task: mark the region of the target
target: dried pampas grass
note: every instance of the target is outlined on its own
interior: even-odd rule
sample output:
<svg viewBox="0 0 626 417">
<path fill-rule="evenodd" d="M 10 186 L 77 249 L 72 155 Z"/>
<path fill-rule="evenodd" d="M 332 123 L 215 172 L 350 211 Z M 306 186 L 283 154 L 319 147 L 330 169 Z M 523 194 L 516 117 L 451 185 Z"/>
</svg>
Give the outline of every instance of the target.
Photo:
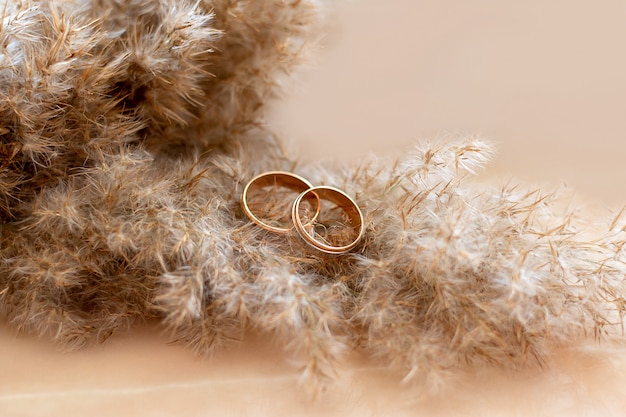
<svg viewBox="0 0 626 417">
<path fill-rule="evenodd" d="M 209 0 L 197 2 L 160 0 L 28 1 L 3 3 L 0 50 L 0 134 L 2 139 L 0 177 L 0 217 L 2 221 L 0 284 L 0 312 L 16 329 L 47 337 L 75 349 L 93 340 L 101 341 L 138 319 L 159 319 L 176 340 L 203 354 L 239 340 L 250 328 L 270 335 L 303 363 L 303 376 L 313 382 L 331 376 L 345 354 L 358 348 L 405 372 L 406 379 L 435 386 L 458 371 L 485 364 L 509 367 L 546 362 L 552 349 L 589 338 L 623 337 L 625 221 L 621 212 L 604 229 L 590 228 L 555 195 L 511 185 L 496 187 L 475 184 L 469 179 L 491 159 L 491 147 L 475 137 L 447 145 L 422 145 L 397 163 L 367 161 L 355 167 L 296 166 L 261 120 L 264 104 L 276 92 L 278 76 L 289 72 L 300 56 L 315 14 L 314 5 L 306 1 L 265 0 L 261 1 Z M 310 252 L 295 236 L 275 236 L 249 222 L 238 205 L 244 184 L 257 173 L 276 169 L 299 171 L 315 183 L 340 187 L 354 197 L 366 216 L 366 238 L 355 251 L 339 257 Z"/>
</svg>

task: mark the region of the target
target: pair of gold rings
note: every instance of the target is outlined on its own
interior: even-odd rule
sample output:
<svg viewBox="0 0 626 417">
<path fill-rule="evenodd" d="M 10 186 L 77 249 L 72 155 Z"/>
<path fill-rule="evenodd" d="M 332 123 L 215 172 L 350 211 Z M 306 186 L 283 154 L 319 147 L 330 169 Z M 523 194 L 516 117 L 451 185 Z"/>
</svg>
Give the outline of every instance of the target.
<svg viewBox="0 0 626 417">
<path fill-rule="evenodd" d="M 304 178 L 292 173 L 280 171 L 271 171 L 260 174 L 248 182 L 242 193 L 241 202 L 244 213 L 256 224 L 266 230 L 280 234 L 289 234 L 294 228 L 305 243 L 324 253 L 335 254 L 346 253 L 356 247 L 364 235 L 364 222 L 362 213 L 357 204 L 342 190 L 328 186 L 314 186 Z M 281 189 L 299 193 L 291 205 L 291 209 L 285 206 L 289 199 L 283 198 L 276 192 Z M 285 211 L 290 212 L 291 224 L 285 225 Z M 276 189 L 271 195 L 266 192 L 269 187 Z M 332 203 L 331 207 L 321 203 L 324 201 Z M 250 196 L 256 193 L 256 199 Z"/>
</svg>

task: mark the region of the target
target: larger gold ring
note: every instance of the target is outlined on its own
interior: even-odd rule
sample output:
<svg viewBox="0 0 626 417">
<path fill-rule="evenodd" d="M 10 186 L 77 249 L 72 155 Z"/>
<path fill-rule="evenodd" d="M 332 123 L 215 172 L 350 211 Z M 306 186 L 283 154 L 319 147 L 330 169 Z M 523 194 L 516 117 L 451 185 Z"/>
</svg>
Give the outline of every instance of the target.
<svg viewBox="0 0 626 417">
<path fill-rule="evenodd" d="M 304 191 L 297 197 L 292 206 L 292 219 L 296 230 L 301 237 L 306 243 L 323 252 L 331 254 L 340 254 L 348 252 L 357 246 L 364 234 L 364 221 L 362 213 L 357 204 L 344 192 L 337 188 L 326 186 L 316 186 Z M 356 237 L 349 243 L 345 245 L 334 246 L 316 239 L 314 228 L 309 233 L 304 226 L 309 225 L 313 222 L 303 223 L 300 214 L 300 205 L 303 199 L 310 194 L 315 195 L 319 201 L 326 200 L 335 204 L 347 215 L 347 219 L 350 224 L 345 226 L 353 227 L 356 231 Z"/>
<path fill-rule="evenodd" d="M 258 175 L 248 182 L 243 191 L 241 199 L 241 203 L 244 213 L 256 224 L 266 230 L 281 234 L 289 233 L 293 227 L 281 227 L 273 226 L 264 222 L 253 213 L 248 204 L 248 192 L 252 186 L 259 187 L 278 186 L 287 188 L 299 193 L 312 188 L 312 184 L 307 180 L 295 174 L 281 171 L 270 171 Z M 318 198 L 316 211 L 312 218 L 315 219 L 319 213 L 321 203 Z"/>
</svg>

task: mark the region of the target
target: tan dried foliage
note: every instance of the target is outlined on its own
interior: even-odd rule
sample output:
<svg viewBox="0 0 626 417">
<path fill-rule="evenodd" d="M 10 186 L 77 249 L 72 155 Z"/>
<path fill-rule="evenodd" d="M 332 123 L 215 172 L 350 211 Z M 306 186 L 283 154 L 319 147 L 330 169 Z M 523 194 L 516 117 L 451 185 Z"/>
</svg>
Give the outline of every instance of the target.
<svg viewBox="0 0 626 417">
<path fill-rule="evenodd" d="M 588 338 L 621 337 L 624 308 L 624 215 L 620 213 L 594 238 L 580 236 L 586 224 L 559 204 L 558 196 L 511 185 L 496 187 L 472 185 L 467 180 L 491 158 L 491 148 L 475 137 L 447 145 L 423 145 L 396 164 L 367 161 L 355 167 L 302 167 L 280 152 L 281 145 L 261 121 L 264 105 L 303 53 L 317 14 L 314 3 L 297 0 L 179 0 L 21 1 L 5 0 L 1 9 L 0 44 L 0 208 L 1 228 L 0 311 L 15 329 L 49 337 L 73 349 L 93 340 L 101 341 L 138 319 L 158 318 L 177 340 L 204 354 L 240 339 L 248 328 L 269 334 L 303 363 L 303 376 L 315 381 L 332 375 L 345 353 L 359 348 L 405 372 L 407 378 L 435 385 L 449 375 L 482 363 L 516 367 L 531 362 L 543 364 L 553 348 Z M 326 256 L 309 250 L 296 236 L 278 236 L 253 225 L 243 214 L 238 202 L 244 184 L 256 173 L 274 169 L 297 170 L 315 183 L 344 188 L 363 208 L 366 236 L 354 252 L 340 256 Z"/>
</svg>

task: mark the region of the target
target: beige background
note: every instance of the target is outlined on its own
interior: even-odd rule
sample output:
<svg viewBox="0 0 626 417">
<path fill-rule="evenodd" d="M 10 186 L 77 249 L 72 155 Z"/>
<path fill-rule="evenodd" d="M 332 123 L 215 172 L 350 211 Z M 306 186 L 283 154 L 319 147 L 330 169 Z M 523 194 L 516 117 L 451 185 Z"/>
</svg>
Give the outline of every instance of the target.
<svg viewBox="0 0 626 417">
<path fill-rule="evenodd" d="M 367 152 L 386 157 L 403 154 L 417 139 L 455 139 L 467 135 L 481 135 L 495 142 L 499 156 L 483 175 L 487 182 L 511 180 L 551 187 L 564 185 L 576 191 L 576 201 L 606 215 L 626 204 L 626 165 L 626 1 L 532 0 L 523 1 L 481 0 L 357 0 L 333 4 L 326 38 L 314 64 L 300 74 L 296 88 L 274 106 L 268 118 L 304 162 L 357 163 Z M 170 345 L 154 326 L 147 325 L 113 338 L 108 344 L 64 355 L 46 342 L 12 334 L 5 322 L 0 322 L 0 416 L 142 415 L 151 416 L 290 416 L 327 415 L 348 416 L 457 415 L 512 416 L 626 416 L 626 348 L 599 356 L 568 352 L 560 353 L 549 370 L 508 373 L 486 370 L 460 383 L 454 393 L 420 399 L 397 382 L 399 378 L 361 357 L 348 358 L 335 383 L 315 402 L 308 401 L 297 386 L 298 375 L 273 344 L 252 334 L 241 347 L 219 354 L 211 360 L 197 358 L 180 346 Z"/>
</svg>

